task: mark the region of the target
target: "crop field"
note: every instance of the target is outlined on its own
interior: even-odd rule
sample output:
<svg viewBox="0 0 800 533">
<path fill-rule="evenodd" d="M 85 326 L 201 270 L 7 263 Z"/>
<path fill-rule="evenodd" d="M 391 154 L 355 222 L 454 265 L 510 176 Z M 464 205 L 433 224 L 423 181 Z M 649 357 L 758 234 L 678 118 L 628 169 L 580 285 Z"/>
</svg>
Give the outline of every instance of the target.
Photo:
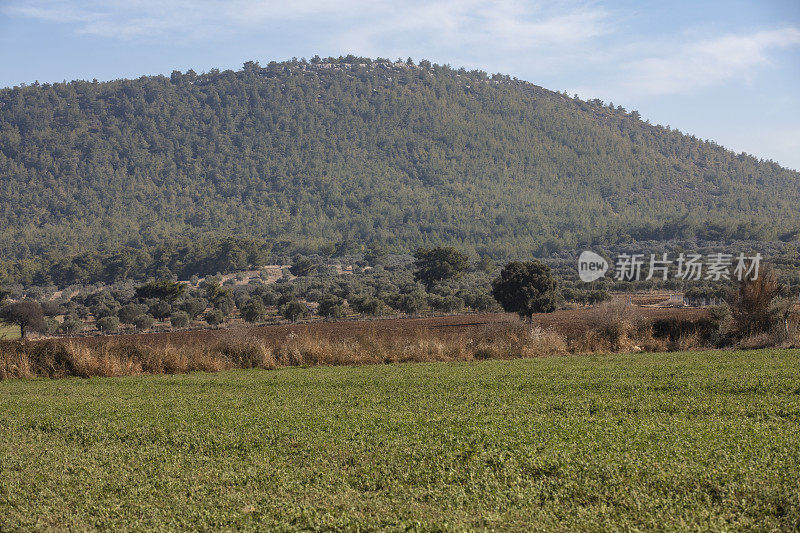
<svg viewBox="0 0 800 533">
<path fill-rule="evenodd" d="M 294 368 L 111 378 L 0 381 L 0 530 L 171 529 L 502 530 L 790 530 L 800 528 L 800 350 L 761 350 L 549 357 L 498 361 Z"/>
</svg>

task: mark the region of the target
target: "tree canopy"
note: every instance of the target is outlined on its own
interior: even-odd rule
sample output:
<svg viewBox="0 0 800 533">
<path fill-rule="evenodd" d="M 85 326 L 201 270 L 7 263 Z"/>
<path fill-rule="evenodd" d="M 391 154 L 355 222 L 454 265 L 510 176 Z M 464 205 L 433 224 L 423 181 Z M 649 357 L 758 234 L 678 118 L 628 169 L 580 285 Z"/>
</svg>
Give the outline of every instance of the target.
<svg viewBox="0 0 800 533">
<path fill-rule="evenodd" d="M 558 296 L 557 287 L 557 282 L 549 267 L 537 260 L 525 262 L 511 262 L 503 268 L 498 276 L 492 283 L 492 294 L 505 311 L 517 313 L 522 317 L 529 319 L 535 313 L 547 313 L 555 310 Z"/>
<path fill-rule="evenodd" d="M 416 270 L 413 277 L 424 284 L 429 289 L 437 282 L 456 278 L 469 268 L 469 257 L 464 253 L 453 247 L 438 247 L 427 249 L 420 249 L 414 254 Z"/>
</svg>

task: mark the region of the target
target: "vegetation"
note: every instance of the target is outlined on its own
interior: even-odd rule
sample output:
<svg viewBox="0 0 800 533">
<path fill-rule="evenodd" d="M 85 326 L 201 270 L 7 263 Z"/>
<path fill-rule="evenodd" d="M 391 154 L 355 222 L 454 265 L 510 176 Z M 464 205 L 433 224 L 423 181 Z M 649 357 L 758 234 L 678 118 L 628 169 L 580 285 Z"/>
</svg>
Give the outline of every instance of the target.
<svg viewBox="0 0 800 533">
<path fill-rule="evenodd" d="M 13 324 L 19 327 L 20 332 L 20 336 L 24 339 L 29 331 L 43 331 L 45 328 L 44 316 L 42 307 L 39 303 L 31 301 L 24 301 L 7 304 L 0 310 L 0 321 L 9 324 Z"/>
<path fill-rule="evenodd" d="M 536 260 L 527 262 L 511 262 L 502 269 L 499 275 L 492 283 L 492 294 L 507 312 L 513 312 L 530 320 L 533 313 L 547 313 L 555 310 L 558 296 L 556 279 L 552 276 L 551 268 Z"/>
<path fill-rule="evenodd" d="M 584 356 L 472 363 L 293 369 L 94 380 L 24 380 L 0 382 L 0 456 L 4 459 L 0 471 L 0 530 L 74 529 L 287 530 L 646 530 L 793 530 L 800 519 L 800 455 L 799 351 L 763 351 Z"/>
<path fill-rule="evenodd" d="M 368 252 L 377 262 L 385 251 L 402 252 L 437 245 L 454 245 L 472 254 L 501 260 L 551 256 L 562 250 L 648 240 L 739 240 L 796 243 L 800 221 L 800 174 L 639 119 L 638 113 L 595 100 L 584 101 L 503 76 L 436 65 L 349 58 L 248 65 L 240 71 L 190 72 L 100 83 L 81 81 L 0 89 L 0 281 L 40 285 L 164 279 L 211 275 L 270 263 L 265 258 L 317 254 L 326 257 Z"/>
<path fill-rule="evenodd" d="M 416 270 L 414 274 L 414 280 L 422 282 L 429 291 L 436 283 L 456 278 L 469 268 L 470 261 L 467 255 L 453 247 L 436 247 L 438 248 L 422 249 L 418 250 L 415 255 L 415 262 Z"/>
</svg>

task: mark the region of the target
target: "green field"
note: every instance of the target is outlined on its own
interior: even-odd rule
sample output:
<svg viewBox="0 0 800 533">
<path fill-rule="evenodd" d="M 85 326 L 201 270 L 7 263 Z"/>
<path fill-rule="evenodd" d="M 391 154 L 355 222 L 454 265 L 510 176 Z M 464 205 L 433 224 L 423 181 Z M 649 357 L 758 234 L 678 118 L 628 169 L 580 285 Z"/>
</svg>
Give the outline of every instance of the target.
<svg viewBox="0 0 800 533">
<path fill-rule="evenodd" d="M 800 528 L 800 351 L 758 351 L 586 356 L 472 363 L 412 364 L 359 367 L 326 367 L 108 379 L 24 380 L 0 382 L 0 530 L 67 529 L 325 529 L 498 530 L 723 529 L 788 530 Z"/>
<path fill-rule="evenodd" d="M 6 324 L 0 323 L 0 340 L 14 340 L 20 338 L 20 331 L 19 326 L 15 325 Z"/>
</svg>

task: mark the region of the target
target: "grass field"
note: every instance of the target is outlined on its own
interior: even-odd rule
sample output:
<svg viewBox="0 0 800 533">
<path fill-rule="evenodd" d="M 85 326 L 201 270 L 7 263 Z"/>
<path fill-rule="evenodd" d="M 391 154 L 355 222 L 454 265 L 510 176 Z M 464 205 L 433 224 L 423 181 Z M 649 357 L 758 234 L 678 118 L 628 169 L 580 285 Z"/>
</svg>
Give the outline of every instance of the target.
<svg viewBox="0 0 800 533">
<path fill-rule="evenodd" d="M 14 325 L 0 323 L 0 340 L 14 340 L 20 338 L 20 330 L 18 326 Z"/>
<path fill-rule="evenodd" d="M 788 530 L 800 528 L 800 350 L 743 351 L 560 357 L 499 361 L 229 371 L 213 374 L 50 380 L 9 380 L 0 383 L 0 530 L 69 529 L 395 529 L 428 530 L 498 529 L 591 530 L 626 529 L 667 530 Z"/>
</svg>

